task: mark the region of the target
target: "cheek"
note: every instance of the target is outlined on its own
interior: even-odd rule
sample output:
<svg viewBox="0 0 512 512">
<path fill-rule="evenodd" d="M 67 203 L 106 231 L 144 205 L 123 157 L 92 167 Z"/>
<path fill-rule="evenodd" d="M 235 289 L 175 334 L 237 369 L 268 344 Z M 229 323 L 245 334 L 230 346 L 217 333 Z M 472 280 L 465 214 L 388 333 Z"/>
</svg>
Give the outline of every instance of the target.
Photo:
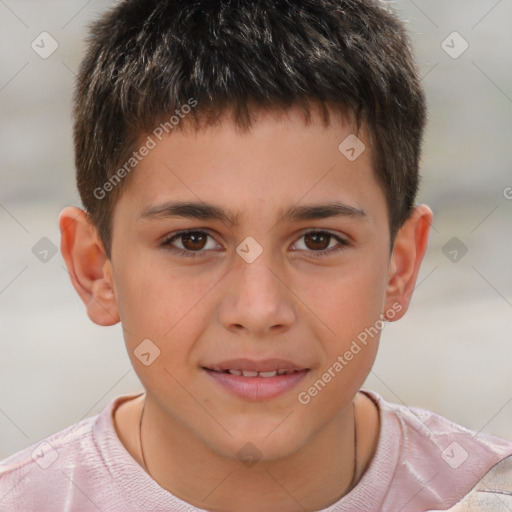
<svg viewBox="0 0 512 512">
<path fill-rule="evenodd" d="M 364 383 L 372 367 L 377 354 L 378 344 L 383 323 L 380 317 L 384 301 L 385 287 L 385 274 L 377 261 L 369 261 L 367 266 L 363 264 L 351 267 L 351 271 L 342 273 L 336 278 L 327 280 L 307 297 L 312 309 L 321 320 L 316 336 L 321 341 L 323 353 L 321 364 L 302 389 L 302 393 L 299 397 L 299 403 L 303 404 L 308 412 L 313 411 L 318 420 L 327 421 L 339 410 L 339 403 L 347 403 Z"/>
<path fill-rule="evenodd" d="M 142 253 L 135 263 L 133 256 L 122 265 L 118 265 L 116 278 L 121 285 L 117 291 L 119 308 L 126 348 L 137 375 L 145 387 L 153 388 L 161 386 L 161 382 L 173 383 L 171 374 L 184 383 L 188 382 L 189 374 L 193 370 L 191 354 L 195 341 L 200 335 L 204 320 L 210 312 L 205 309 L 209 301 L 202 300 L 218 279 L 207 273 L 199 274 L 191 268 L 179 273 L 164 261 L 146 258 Z"/>
<path fill-rule="evenodd" d="M 134 255 L 118 266 L 117 281 L 121 283 L 118 289 L 118 303 L 122 323 L 130 337 L 147 337 L 162 338 L 176 327 L 200 301 L 201 297 L 209 287 L 209 281 L 206 276 L 195 276 L 190 272 L 177 271 L 162 258 L 150 258 L 141 251 L 138 258 Z"/>
<path fill-rule="evenodd" d="M 303 296 L 307 297 L 304 301 L 308 306 L 311 312 L 319 319 L 323 335 L 320 339 L 326 340 L 328 352 L 340 350 L 366 328 L 375 324 L 383 310 L 386 287 L 386 265 L 384 260 L 373 257 L 364 259 L 364 255 L 354 264 L 339 268 L 321 278 L 308 277 L 301 287 Z"/>
</svg>

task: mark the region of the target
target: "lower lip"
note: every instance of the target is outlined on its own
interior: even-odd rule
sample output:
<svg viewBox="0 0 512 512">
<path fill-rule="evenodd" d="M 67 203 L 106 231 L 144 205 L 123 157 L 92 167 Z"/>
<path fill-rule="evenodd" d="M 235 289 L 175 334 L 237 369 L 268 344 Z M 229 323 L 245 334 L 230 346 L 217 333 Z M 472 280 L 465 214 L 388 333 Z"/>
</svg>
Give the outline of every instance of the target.
<svg viewBox="0 0 512 512">
<path fill-rule="evenodd" d="M 234 375 L 227 373 L 210 370 L 204 370 L 207 374 L 226 389 L 239 397 L 256 401 L 261 401 L 277 397 L 293 389 L 307 374 L 309 370 L 306 369 L 288 374 L 272 377 L 246 377 Z"/>
</svg>

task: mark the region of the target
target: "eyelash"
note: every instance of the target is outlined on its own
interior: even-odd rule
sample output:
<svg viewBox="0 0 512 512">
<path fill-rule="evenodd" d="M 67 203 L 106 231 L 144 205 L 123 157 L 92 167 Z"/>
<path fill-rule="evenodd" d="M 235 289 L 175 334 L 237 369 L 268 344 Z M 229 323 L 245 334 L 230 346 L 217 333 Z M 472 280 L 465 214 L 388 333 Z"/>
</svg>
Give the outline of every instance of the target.
<svg viewBox="0 0 512 512">
<path fill-rule="evenodd" d="M 186 251 L 172 246 L 173 241 L 188 233 L 195 233 L 206 234 L 208 237 L 213 238 L 208 232 L 201 230 L 192 229 L 181 231 L 166 238 L 161 245 L 166 249 L 180 256 L 196 258 L 199 257 L 203 257 L 208 251 L 203 250 L 195 251 Z M 352 244 L 349 241 L 338 236 L 328 231 L 322 230 L 311 230 L 302 233 L 299 238 L 299 239 L 309 234 L 323 234 L 335 239 L 340 244 L 333 248 L 320 251 L 309 251 L 313 257 L 321 257 L 334 254 L 345 249 Z"/>
</svg>

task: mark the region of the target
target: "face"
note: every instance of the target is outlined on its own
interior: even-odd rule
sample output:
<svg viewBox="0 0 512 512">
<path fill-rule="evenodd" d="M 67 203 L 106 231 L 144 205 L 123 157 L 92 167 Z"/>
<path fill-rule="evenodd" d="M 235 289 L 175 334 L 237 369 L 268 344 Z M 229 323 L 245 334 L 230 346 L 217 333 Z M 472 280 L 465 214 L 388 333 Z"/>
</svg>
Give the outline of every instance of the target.
<svg viewBox="0 0 512 512">
<path fill-rule="evenodd" d="M 183 426 L 216 452 L 232 458 L 248 442 L 252 442 L 268 460 L 293 453 L 343 412 L 368 375 L 375 357 L 386 300 L 390 255 L 388 219 L 384 194 L 372 171 L 370 151 L 363 135 L 358 135 L 367 148 L 352 162 L 337 148 L 352 131 L 350 124 L 335 120 L 325 128 L 318 117 L 307 127 L 298 111 L 292 110 L 280 117 L 261 112 L 248 133 L 240 135 L 227 117 L 221 125 L 201 131 L 174 132 L 162 139 L 136 167 L 116 206 L 113 219 L 112 268 L 114 291 L 131 361 L 150 398 L 170 421 Z"/>
</svg>

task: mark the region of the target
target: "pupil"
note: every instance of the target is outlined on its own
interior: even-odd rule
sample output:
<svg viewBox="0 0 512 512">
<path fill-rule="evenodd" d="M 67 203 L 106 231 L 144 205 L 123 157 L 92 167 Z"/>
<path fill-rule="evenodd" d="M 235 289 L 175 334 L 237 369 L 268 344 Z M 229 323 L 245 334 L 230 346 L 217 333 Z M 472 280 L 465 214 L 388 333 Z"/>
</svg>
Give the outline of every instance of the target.
<svg viewBox="0 0 512 512">
<path fill-rule="evenodd" d="M 322 250 L 326 249 L 329 246 L 328 241 L 330 237 L 330 235 L 323 233 L 317 233 L 315 234 L 310 234 L 306 235 L 306 240 L 311 239 L 309 240 L 313 239 L 313 247 L 312 247 L 306 242 L 306 245 L 311 249 Z M 319 243 L 320 247 L 318 245 Z M 323 241 L 324 243 L 321 242 Z"/>
<path fill-rule="evenodd" d="M 205 235 L 195 232 L 182 235 L 183 239 L 182 240 L 184 247 L 190 250 L 198 250 L 204 248 Z M 202 240 L 203 243 L 201 243 L 201 238 Z"/>
</svg>

